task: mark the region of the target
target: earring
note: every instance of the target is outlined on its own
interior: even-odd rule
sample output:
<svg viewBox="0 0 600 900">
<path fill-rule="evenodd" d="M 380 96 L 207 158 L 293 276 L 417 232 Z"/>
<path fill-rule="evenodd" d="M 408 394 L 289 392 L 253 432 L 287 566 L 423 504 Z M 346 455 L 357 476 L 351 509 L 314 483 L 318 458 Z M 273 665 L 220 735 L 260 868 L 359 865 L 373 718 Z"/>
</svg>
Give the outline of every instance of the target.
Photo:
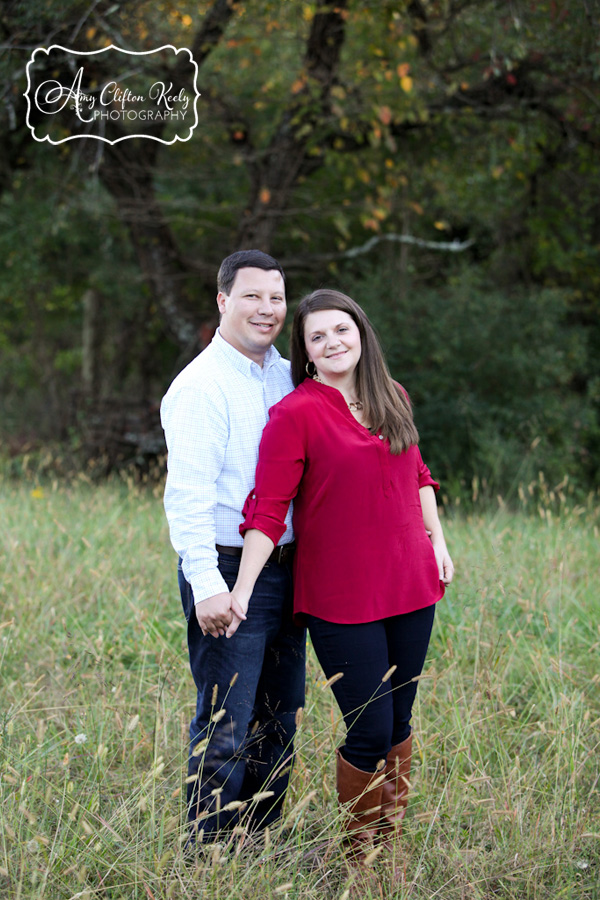
<svg viewBox="0 0 600 900">
<path fill-rule="evenodd" d="M 308 360 L 305 366 L 305 370 L 308 377 L 314 378 L 316 374 L 316 367 L 312 361 Z M 314 368 L 314 372 L 309 372 L 309 366 L 312 364 Z"/>
</svg>

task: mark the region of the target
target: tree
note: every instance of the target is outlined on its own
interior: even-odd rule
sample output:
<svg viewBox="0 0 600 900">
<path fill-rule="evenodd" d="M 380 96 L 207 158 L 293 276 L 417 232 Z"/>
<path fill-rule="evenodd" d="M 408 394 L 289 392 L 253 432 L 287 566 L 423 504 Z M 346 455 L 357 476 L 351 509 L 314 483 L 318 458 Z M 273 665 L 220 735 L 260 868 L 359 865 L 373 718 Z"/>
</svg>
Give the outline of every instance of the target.
<svg viewBox="0 0 600 900">
<path fill-rule="evenodd" d="M 597 328 L 598 236 L 600 232 L 598 197 L 597 5 L 535 1 L 524 8 L 489 0 L 385 0 L 376 4 L 239 0 L 192 3 L 36 2 L 9 6 L 0 19 L 7 51 L 2 61 L 5 104 L 0 178 L 7 196 L 32 199 L 20 179 L 41 165 L 63 181 L 73 209 L 93 184 L 98 204 L 85 210 L 89 222 L 105 229 L 110 208 L 119 220 L 109 227 L 128 243 L 118 251 L 129 280 L 114 293 L 103 289 L 105 316 L 115 307 L 121 314 L 126 287 L 132 296 L 125 324 L 144 319 L 153 323 L 134 363 L 159 354 L 161 328 L 174 344 L 162 357 L 184 361 L 209 337 L 214 321 L 214 275 L 221 256 L 239 247 L 258 246 L 277 255 L 298 283 L 308 286 L 330 277 L 345 280 L 365 258 L 388 261 L 399 293 L 444 285 L 457 271 L 457 254 L 447 252 L 448 245 L 465 249 L 462 257 L 501 288 L 558 286 L 569 291 L 571 314 L 591 331 Z M 98 147 L 94 140 L 51 148 L 34 146 L 24 125 L 24 65 L 32 49 L 51 40 L 89 51 L 111 42 L 129 49 L 149 50 L 166 43 L 191 47 L 200 70 L 199 126 L 189 143 L 166 147 L 146 138 Z M 182 67 L 156 56 L 156 75 L 189 90 Z M 589 392 L 598 374 L 591 370 L 574 376 L 574 390 Z M 109 260 L 96 250 L 99 280 L 110 282 Z M 64 316 L 74 322 L 72 296 Z M 98 63 L 98 83 L 109 75 Z M 50 267 L 50 280 L 66 277 Z M 77 286 L 79 299 L 90 284 Z"/>
</svg>

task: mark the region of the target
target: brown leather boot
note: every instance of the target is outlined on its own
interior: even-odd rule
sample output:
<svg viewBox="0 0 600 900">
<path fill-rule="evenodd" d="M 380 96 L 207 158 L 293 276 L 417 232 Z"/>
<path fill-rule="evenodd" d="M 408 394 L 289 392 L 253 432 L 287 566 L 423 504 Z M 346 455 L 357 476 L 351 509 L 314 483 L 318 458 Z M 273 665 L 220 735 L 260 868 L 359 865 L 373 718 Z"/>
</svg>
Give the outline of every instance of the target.
<svg viewBox="0 0 600 900">
<path fill-rule="evenodd" d="M 345 844 L 350 862 L 356 865 L 362 866 L 367 856 L 373 849 L 381 818 L 382 783 L 384 772 L 371 773 L 358 769 L 345 760 L 337 749 L 337 783 L 338 797 L 341 804 L 348 804 L 349 818 L 345 825 L 347 833 Z"/>
<path fill-rule="evenodd" d="M 402 829 L 402 821 L 406 812 L 409 787 L 409 779 L 411 768 L 412 744 L 412 733 L 406 740 L 392 747 L 387 757 L 387 761 L 385 770 L 386 778 L 382 786 L 381 820 L 379 831 L 386 844 L 391 845 L 394 836 L 400 836 Z"/>
</svg>

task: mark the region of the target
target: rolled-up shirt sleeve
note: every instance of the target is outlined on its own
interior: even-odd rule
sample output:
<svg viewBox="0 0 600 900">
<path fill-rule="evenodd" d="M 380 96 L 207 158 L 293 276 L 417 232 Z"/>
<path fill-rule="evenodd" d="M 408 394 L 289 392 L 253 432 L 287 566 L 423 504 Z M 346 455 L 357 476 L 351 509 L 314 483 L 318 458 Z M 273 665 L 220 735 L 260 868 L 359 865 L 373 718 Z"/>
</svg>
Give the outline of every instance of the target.
<svg viewBox="0 0 600 900">
<path fill-rule="evenodd" d="M 187 386 L 163 400 L 161 415 L 168 451 L 168 472 L 164 500 L 172 544 L 182 560 L 183 575 L 191 585 L 196 603 L 229 589 L 217 567 L 215 512 L 217 501 L 217 479 L 223 466 L 229 431 L 227 416 L 211 396 L 197 387 Z"/>
<path fill-rule="evenodd" d="M 420 451 L 417 446 L 418 462 L 418 471 L 419 489 L 428 486 L 432 486 L 436 492 L 439 491 L 440 487 L 439 483 L 434 480 L 429 469 L 423 460 Z"/>
<path fill-rule="evenodd" d="M 290 503 L 296 495 L 305 465 L 305 445 L 292 414 L 276 405 L 269 410 L 270 418 L 263 432 L 260 444 L 255 486 L 248 496 L 243 509 L 244 521 L 240 526 L 240 534 L 243 536 L 247 530 L 256 529 L 265 534 L 277 545 L 285 530 L 285 519 Z"/>
</svg>

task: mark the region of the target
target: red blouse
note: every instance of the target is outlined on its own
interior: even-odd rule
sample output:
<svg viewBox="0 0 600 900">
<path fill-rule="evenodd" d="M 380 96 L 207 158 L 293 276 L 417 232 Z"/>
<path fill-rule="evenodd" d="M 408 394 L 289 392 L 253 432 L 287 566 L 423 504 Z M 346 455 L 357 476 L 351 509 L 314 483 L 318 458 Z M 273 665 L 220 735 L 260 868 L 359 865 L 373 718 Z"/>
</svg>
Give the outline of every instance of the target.
<svg viewBox="0 0 600 900">
<path fill-rule="evenodd" d="M 339 390 L 307 378 L 290 394 L 270 409 L 270 419 L 264 430 L 260 446 L 255 488 L 246 500 L 240 534 L 254 527 L 267 535 L 277 544 L 284 531 L 284 520 L 290 501 L 294 499 L 293 522 L 297 545 L 294 564 L 294 614 L 310 614 L 337 623 L 363 623 L 419 609 L 437 602 L 444 595 L 444 585 L 439 579 L 433 547 L 424 527 L 419 490 L 428 484 L 439 490 L 416 445 L 398 455 L 391 454 L 388 439 L 372 434 L 354 418 Z"/>
</svg>

